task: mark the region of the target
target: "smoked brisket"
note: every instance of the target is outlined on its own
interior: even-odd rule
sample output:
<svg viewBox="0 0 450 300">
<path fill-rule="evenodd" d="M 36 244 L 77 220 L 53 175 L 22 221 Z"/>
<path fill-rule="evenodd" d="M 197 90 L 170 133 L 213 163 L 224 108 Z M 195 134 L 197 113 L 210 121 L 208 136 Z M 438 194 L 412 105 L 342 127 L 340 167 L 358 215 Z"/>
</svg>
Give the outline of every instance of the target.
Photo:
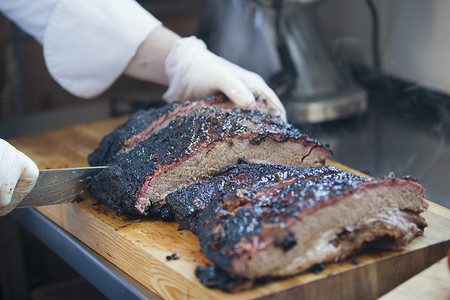
<svg viewBox="0 0 450 300">
<path fill-rule="evenodd" d="M 100 146 L 89 157 L 89 164 L 94 165 L 110 165 L 98 174 L 90 181 L 89 190 L 94 197 L 114 209 L 117 214 L 133 214 L 157 217 L 166 216 L 165 196 L 178 189 L 209 178 L 221 169 L 242 160 L 252 163 L 262 163 L 295 166 L 322 166 L 331 152 L 327 146 L 301 132 L 292 125 L 282 121 L 279 117 L 259 111 L 236 108 L 227 100 L 222 97 L 215 97 L 183 104 L 174 104 L 152 110 L 138 112 L 132 115 L 126 123 L 115 130 L 101 141 Z M 264 102 L 258 102 L 262 107 Z"/>
<path fill-rule="evenodd" d="M 201 107 L 215 107 L 224 110 L 231 110 L 235 105 L 224 96 L 220 95 L 218 96 L 210 97 L 192 101 L 181 102 L 177 102 L 157 108 L 145 110 L 141 110 L 133 113 L 125 123 L 103 138 L 98 148 L 88 155 L 88 161 L 90 165 L 95 166 L 107 165 L 112 162 L 115 155 L 130 151 L 141 142 L 146 140 L 153 134 L 166 127 L 173 120 L 178 117 L 186 115 Z M 256 100 L 255 108 L 263 112 L 269 113 L 272 109 L 264 101 Z"/>
<path fill-rule="evenodd" d="M 371 179 L 356 175 L 331 166 L 298 168 L 278 165 L 252 164 L 241 164 L 228 167 L 209 180 L 186 187 L 166 196 L 167 204 L 182 228 L 189 229 L 198 236 L 202 250 L 216 266 L 205 268 L 199 268 L 197 274 L 205 284 L 228 290 L 233 289 L 233 281 L 252 282 L 266 278 L 280 278 L 296 274 L 318 264 L 342 261 L 369 247 L 401 249 L 411 240 L 422 233 L 427 224 L 419 214 L 426 210 L 425 191 L 418 182 L 408 177 L 402 178 L 391 177 Z M 222 282 L 217 274 L 227 279 Z"/>
</svg>

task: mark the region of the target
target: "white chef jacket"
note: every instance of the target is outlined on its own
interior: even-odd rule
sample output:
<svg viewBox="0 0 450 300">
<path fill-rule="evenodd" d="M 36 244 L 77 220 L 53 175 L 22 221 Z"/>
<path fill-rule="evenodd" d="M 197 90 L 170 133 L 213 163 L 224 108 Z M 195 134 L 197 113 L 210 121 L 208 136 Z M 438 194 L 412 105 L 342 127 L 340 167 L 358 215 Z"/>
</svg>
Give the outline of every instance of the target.
<svg viewBox="0 0 450 300">
<path fill-rule="evenodd" d="M 47 67 L 51 75 L 62 87 L 78 97 L 91 98 L 101 93 L 109 87 L 123 72 L 141 44 L 154 29 L 161 26 L 161 22 L 154 17 L 134 0 L 0 0 L 0 11 L 43 45 L 44 56 Z"/>
</svg>

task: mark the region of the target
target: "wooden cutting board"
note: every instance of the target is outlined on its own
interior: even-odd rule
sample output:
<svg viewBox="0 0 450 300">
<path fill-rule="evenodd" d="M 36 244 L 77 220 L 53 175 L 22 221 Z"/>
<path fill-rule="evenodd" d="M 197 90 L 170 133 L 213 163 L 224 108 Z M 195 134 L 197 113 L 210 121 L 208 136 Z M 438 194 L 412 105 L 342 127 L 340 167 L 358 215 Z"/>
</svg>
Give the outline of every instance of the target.
<svg viewBox="0 0 450 300">
<path fill-rule="evenodd" d="M 252 299 L 259 298 L 284 299 L 375 299 L 389 291 L 407 279 L 444 257 L 450 246 L 450 210 L 431 202 L 428 211 L 423 214 L 428 224 L 424 235 L 413 240 L 403 252 L 374 251 L 358 256 L 359 263 L 349 261 L 327 265 L 324 271 L 318 274 L 307 272 L 291 278 L 272 282 L 237 294 L 230 294 L 214 289 L 205 288 L 196 278 L 194 272 L 197 265 L 203 265 L 209 260 L 201 252 L 197 238 L 189 231 L 178 231 L 178 224 L 140 219 L 130 219 L 116 216 L 114 211 L 90 198 L 78 203 L 63 204 L 38 208 L 41 213 L 73 235 L 142 284 L 165 299 Z M 103 136 L 125 121 L 127 117 L 123 117 L 69 128 L 34 136 L 10 140 L 11 143 L 34 160 L 41 169 L 88 166 L 87 155 L 96 147 Z M 180 259 L 168 261 L 165 257 L 178 251 Z M 327 162 L 346 170 L 355 171 L 336 162 Z"/>
</svg>

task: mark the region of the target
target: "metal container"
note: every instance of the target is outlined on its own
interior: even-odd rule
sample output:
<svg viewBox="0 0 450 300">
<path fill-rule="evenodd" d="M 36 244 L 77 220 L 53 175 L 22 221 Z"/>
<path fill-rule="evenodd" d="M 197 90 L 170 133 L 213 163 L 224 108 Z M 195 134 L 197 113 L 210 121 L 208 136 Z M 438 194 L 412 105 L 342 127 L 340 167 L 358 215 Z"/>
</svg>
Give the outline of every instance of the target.
<svg viewBox="0 0 450 300">
<path fill-rule="evenodd" d="M 337 64 L 329 54 L 323 43 L 316 19 L 316 7 L 322 1 L 312 0 L 206 0 L 199 35 L 207 44 L 211 51 L 245 68 L 260 74 L 276 92 L 286 107 L 289 121 L 293 123 L 315 123 L 338 119 L 365 112 L 367 108 L 366 92 L 353 82 L 345 64 Z"/>
</svg>

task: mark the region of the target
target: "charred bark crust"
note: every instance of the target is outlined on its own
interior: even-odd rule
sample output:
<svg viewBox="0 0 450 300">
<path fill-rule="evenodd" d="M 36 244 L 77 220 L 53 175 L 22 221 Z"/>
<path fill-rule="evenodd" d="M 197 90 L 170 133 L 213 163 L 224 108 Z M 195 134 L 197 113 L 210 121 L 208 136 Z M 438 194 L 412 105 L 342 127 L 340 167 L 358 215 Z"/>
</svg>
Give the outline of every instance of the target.
<svg viewBox="0 0 450 300">
<path fill-rule="evenodd" d="M 181 102 L 176 102 L 157 108 L 146 110 L 141 110 L 132 114 L 126 122 L 104 137 L 101 142 L 98 148 L 88 155 L 88 163 L 93 166 L 100 165 L 108 165 L 116 154 L 120 151 L 127 140 L 140 133 L 160 118 L 174 118 L 178 112 L 183 110 L 190 111 L 203 102 L 204 105 L 212 105 L 226 101 L 224 97 L 209 97 L 197 101 Z"/>
<path fill-rule="evenodd" d="M 241 264 L 251 260 L 258 251 L 256 244 L 266 245 L 272 243 L 275 247 L 287 252 L 298 243 L 291 229 L 293 223 L 325 207 L 330 206 L 357 191 L 378 186 L 401 185 L 411 182 L 416 185 L 417 181 L 409 177 L 399 179 L 391 178 L 369 179 L 331 166 L 298 168 L 275 165 L 241 163 L 224 169 L 208 181 L 197 183 L 168 195 L 166 201 L 176 220 L 185 229 L 189 229 L 198 237 L 202 250 L 215 265 L 197 268 L 196 274 L 204 285 L 232 292 L 243 290 L 267 280 L 269 275 L 255 278 L 245 278 L 234 273 L 233 266 L 237 261 Z M 427 225 L 424 219 L 417 214 L 426 209 L 426 203 L 421 203 L 414 212 L 397 210 L 388 214 L 395 215 L 391 220 L 382 214 L 369 217 L 360 221 L 360 228 L 356 227 L 355 231 L 346 228 L 329 242 L 338 244 L 342 241 L 351 243 L 361 231 L 367 232 L 370 238 L 361 240 L 354 247 L 335 259 L 343 260 L 360 252 L 367 247 L 375 246 L 391 249 L 398 249 L 408 243 L 408 226 L 396 226 L 397 218 L 418 226 L 417 237 Z M 377 230 L 370 229 L 374 222 L 380 225 Z M 418 185 L 418 191 L 424 195 L 424 190 Z"/>
<path fill-rule="evenodd" d="M 238 255 L 235 250 L 240 242 L 257 236 L 261 239 L 265 236 L 275 237 L 275 245 L 287 251 L 296 242 L 286 223 L 292 218 L 301 218 L 302 212 L 308 212 L 311 208 L 318 209 L 322 202 L 331 201 L 338 196 L 354 190 L 360 185 L 371 180 L 330 166 L 297 168 L 277 165 L 249 164 L 241 164 L 230 166 L 209 181 L 195 184 L 170 194 L 166 197 L 166 201 L 174 214 L 177 222 L 184 228 L 189 229 L 198 236 L 203 252 L 220 267 L 226 270 L 230 265 L 232 260 Z"/>
<path fill-rule="evenodd" d="M 268 139 L 281 143 L 288 142 L 300 143 L 306 146 L 319 146 L 331 155 L 331 151 L 319 141 L 301 132 L 291 124 L 284 122 L 278 117 L 255 110 L 247 110 L 233 107 L 228 110 L 210 106 L 198 106 L 194 111 L 182 116 L 174 117 L 167 126 L 154 133 L 126 152 L 120 152 L 122 143 L 147 126 L 145 119 L 149 119 L 148 123 L 160 118 L 163 114 L 174 110 L 175 104 L 147 112 L 139 112 L 131 116 L 127 122 L 102 140 L 100 147 L 89 156 L 90 164 L 107 164 L 111 166 L 94 177 L 89 186 L 90 193 L 99 201 L 105 203 L 115 210 L 117 214 L 137 214 L 134 204 L 143 192 L 143 188 L 147 182 L 154 179 L 159 173 L 168 171 L 170 165 L 174 166 L 181 163 L 195 153 L 218 141 L 227 141 L 232 143 L 233 139 L 246 139 L 253 143 Z M 158 217 L 159 211 L 164 203 L 164 198 L 154 202 L 145 215 Z M 105 161 L 100 160 L 104 155 Z"/>
<path fill-rule="evenodd" d="M 175 118 L 187 115 L 201 107 L 215 107 L 230 111 L 235 105 L 223 95 L 217 95 L 196 100 L 183 102 L 176 102 L 157 108 L 146 110 L 140 110 L 131 115 L 125 123 L 103 138 L 98 148 L 88 155 L 88 161 L 90 165 L 108 165 L 116 154 L 127 148 L 128 143 L 133 144 L 133 139 L 140 135 L 142 139 L 137 139 L 136 143 L 139 143 L 146 139 L 161 128 L 158 127 L 162 124 L 163 127 Z M 269 113 L 271 109 L 266 102 L 256 99 L 255 107 L 262 112 Z"/>
</svg>

